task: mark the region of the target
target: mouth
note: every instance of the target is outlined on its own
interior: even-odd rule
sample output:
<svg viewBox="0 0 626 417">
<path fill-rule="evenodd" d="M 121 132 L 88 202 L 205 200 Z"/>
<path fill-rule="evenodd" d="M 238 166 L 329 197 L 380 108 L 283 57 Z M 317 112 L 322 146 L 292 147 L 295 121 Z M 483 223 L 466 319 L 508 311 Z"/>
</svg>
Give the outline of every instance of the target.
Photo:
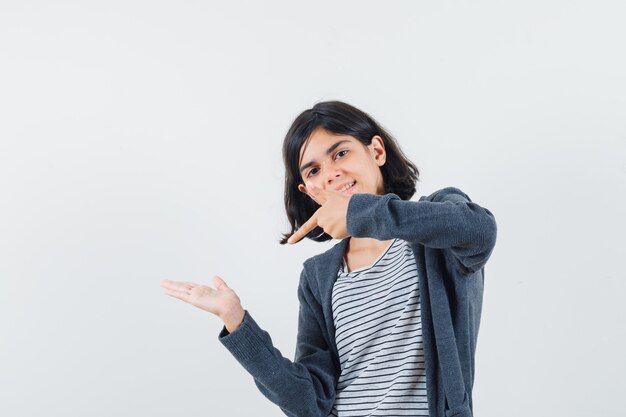
<svg viewBox="0 0 626 417">
<path fill-rule="evenodd" d="M 356 180 L 349 184 L 348 184 L 339 190 L 341 192 L 347 194 L 351 194 L 352 190 L 353 190 L 355 185 L 356 185 Z"/>
</svg>

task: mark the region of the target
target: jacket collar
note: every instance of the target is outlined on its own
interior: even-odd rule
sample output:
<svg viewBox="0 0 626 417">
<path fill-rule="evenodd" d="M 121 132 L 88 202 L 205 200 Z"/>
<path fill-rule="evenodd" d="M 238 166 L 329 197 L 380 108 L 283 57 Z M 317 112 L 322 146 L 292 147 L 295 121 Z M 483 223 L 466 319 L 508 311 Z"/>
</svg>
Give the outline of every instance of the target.
<svg viewBox="0 0 626 417">
<path fill-rule="evenodd" d="M 343 261 L 343 256 L 345 252 L 349 238 L 345 238 L 323 253 L 316 257 L 315 268 L 316 284 L 317 282 L 324 317 L 333 318 L 332 305 L 332 290 L 338 274 L 339 269 Z M 325 320 L 326 324 L 326 329 L 330 337 L 330 346 L 338 359 L 339 355 L 336 346 L 334 321 L 332 320 Z"/>
</svg>

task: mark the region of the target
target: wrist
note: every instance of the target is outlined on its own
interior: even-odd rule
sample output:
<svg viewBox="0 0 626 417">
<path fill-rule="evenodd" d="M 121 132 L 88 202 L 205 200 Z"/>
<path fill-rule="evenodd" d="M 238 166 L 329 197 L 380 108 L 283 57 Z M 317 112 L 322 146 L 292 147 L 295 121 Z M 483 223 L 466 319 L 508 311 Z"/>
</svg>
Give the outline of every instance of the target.
<svg viewBox="0 0 626 417">
<path fill-rule="evenodd" d="M 229 333 L 231 333 L 238 329 L 243 321 L 245 313 L 245 310 L 240 306 L 236 309 L 228 312 L 221 316 L 222 321 L 223 321 L 225 326 Z"/>
</svg>

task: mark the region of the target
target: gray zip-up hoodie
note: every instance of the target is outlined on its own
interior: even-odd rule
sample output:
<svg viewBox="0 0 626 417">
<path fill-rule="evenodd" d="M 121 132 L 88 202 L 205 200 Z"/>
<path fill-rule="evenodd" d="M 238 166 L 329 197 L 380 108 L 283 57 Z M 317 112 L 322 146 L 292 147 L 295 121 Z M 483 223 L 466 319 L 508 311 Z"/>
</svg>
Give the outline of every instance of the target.
<svg viewBox="0 0 626 417">
<path fill-rule="evenodd" d="M 427 394 L 430 417 L 472 417 L 472 390 L 474 378 L 474 358 L 481 313 L 485 265 L 495 246 L 497 230 L 495 219 L 491 212 L 475 203 L 457 187 L 446 187 L 416 201 L 400 199 L 397 195 L 354 194 L 350 197 L 347 214 L 347 228 L 350 236 L 389 240 L 397 237 L 411 243 L 417 265 L 422 315 L 422 330 L 426 371 Z M 252 376 L 259 390 L 289 417 L 328 417 L 334 403 L 340 370 L 331 303 L 332 288 L 348 242 L 347 237 L 323 253 L 307 259 L 303 264 L 297 295 L 300 302 L 295 360 L 286 359 L 273 344 L 269 334 L 259 327 L 247 310 L 239 328 L 230 334 L 224 326 L 218 337 L 221 342 Z"/>
</svg>

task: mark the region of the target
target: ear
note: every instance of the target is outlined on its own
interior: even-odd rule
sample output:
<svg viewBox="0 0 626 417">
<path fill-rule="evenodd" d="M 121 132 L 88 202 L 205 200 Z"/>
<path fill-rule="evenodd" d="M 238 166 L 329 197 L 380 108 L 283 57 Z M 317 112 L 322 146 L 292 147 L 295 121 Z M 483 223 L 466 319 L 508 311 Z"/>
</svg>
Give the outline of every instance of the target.
<svg viewBox="0 0 626 417">
<path fill-rule="evenodd" d="M 386 161 L 386 153 L 383 140 L 378 134 L 372 137 L 371 143 L 368 147 L 370 151 L 371 156 L 375 161 L 378 166 L 383 166 Z"/>
<path fill-rule="evenodd" d="M 309 193 L 305 185 L 303 184 L 299 184 L 298 186 L 298 190 L 303 193 L 309 196 L 315 203 L 319 204 L 315 198 Z"/>
</svg>

